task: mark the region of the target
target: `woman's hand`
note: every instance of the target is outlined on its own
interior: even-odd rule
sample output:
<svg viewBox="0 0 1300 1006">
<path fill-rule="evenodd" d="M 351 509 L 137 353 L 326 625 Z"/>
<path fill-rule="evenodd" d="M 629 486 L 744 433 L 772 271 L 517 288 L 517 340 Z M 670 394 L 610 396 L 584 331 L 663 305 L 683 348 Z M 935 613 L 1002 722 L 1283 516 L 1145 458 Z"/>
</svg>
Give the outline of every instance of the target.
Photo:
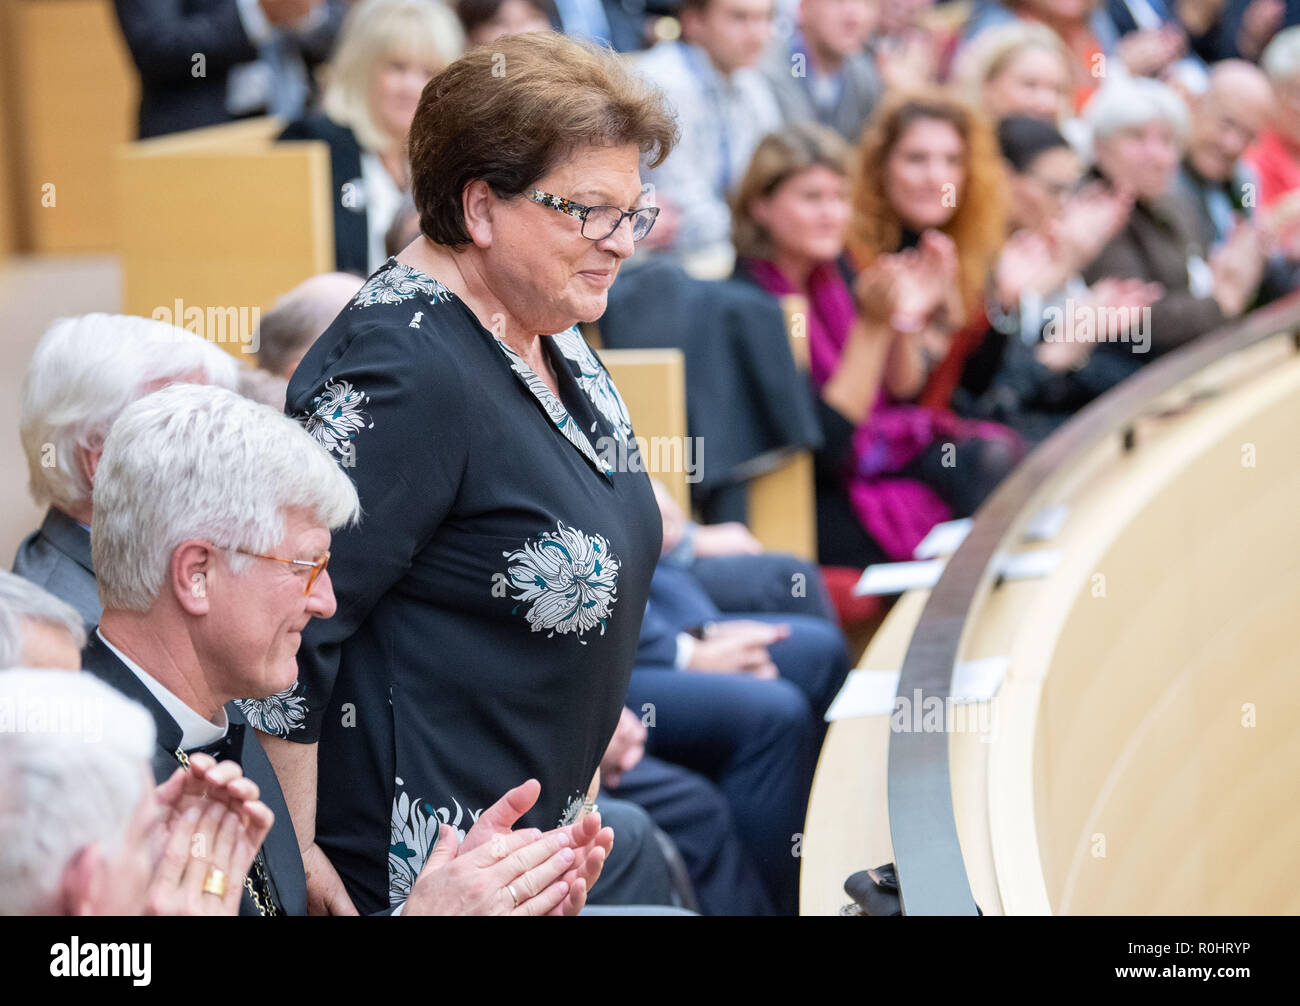
<svg viewBox="0 0 1300 1006">
<path fill-rule="evenodd" d="M 537 828 L 499 834 L 472 851 L 461 854 L 456 830 L 440 824 L 438 842 L 423 866 L 402 911 L 402 915 L 546 915 L 562 906 L 570 892 L 570 885 L 563 878 L 577 860 L 569 834 L 562 829 L 543 835 Z"/>
<path fill-rule="evenodd" d="M 1214 278 L 1213 295 L 1225 316 L 1231 318 L 1241 314 L 1249 305 L 1260 283 L 1266 262 L 1266 257 L 1260 231 L 1250 223 L 1241 222 L 1212 256 L 1210 265 Z"/>
<path fill-rule="evenodd" d="M 1127 224 L 1133 207 L 1134 197 L 1130 189 L 1112 187 L 1101 183 L 1095 183 L 1085 186 L 1067 200 L 1058 219 L 1049 226 L 1049 236 L 1054 245 L 1067 276 L 1081 271 L 1096 259 L 1103 249 Z"/>
<path fill-rule="evenodd" d="M 314 916 L 355 916 L 359 914 L 352 902 L 341 879 L 332 864 L 317 844 L 313 843 L 301 851 L 306 879 L 308 914 Z"/>
</svg>

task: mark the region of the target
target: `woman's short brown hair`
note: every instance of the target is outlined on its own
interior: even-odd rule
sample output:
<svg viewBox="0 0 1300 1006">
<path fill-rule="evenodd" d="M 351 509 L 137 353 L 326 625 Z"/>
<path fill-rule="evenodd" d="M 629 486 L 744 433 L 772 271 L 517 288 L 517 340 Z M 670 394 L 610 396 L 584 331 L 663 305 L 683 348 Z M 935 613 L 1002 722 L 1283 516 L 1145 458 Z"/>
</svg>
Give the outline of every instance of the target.
<svg viewBox="0 0 1300 1006">
<path fill-rule="evenodd" d="M 435 243 L 453 247 L 470 243 L 463 212 L 463 191 L 471 181 L 483 180 L 499 198 L 518 196 L 581 147 L 634 144 L 649 157 L 650 168 L 661 164 L 677 141 L 677 126 L 662 93 L 632 73 L 611 50 L 572 40 L 554 32 L 536 32 L 501 38 L 471 50 L 432 79 L 423 91 L 410 132 L 412 191 L 423 234 Z"/>
<path fill-rule="evenodd" d="M 739 258 L 766 259 L 772 256 L 770 237 L 763 226 L 751 215 L 753 201 L 771 196 L 786 182 L 814 167 L 824 167 L 843 177 L 848 177 L 850 148 L 838 133 L 814 122 L 797 122 L 785 127 L 784 132 L 767 134 L 758 144 L 747 168 L 732 197 L 733 243 Z"/>
</svg>

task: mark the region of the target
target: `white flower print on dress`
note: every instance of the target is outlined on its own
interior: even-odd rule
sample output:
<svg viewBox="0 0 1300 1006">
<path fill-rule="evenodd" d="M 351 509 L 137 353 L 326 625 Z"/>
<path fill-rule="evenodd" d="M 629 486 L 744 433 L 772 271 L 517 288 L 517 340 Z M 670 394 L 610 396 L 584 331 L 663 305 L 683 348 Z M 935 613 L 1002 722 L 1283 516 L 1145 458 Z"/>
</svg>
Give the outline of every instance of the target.
<svg viewBox="0 0 1300 1006">
<path fill-rule="evenodd" d="M 390 904 L 395 906 L 408 898 L 421 869 L 436 840 L 440 824 L 447 824 L 456 830 L 459 841 L 463 841 L 467 832 L 482 812 L 462 808 L 458 801 L 452 800 L 455 812 L 444 806 L 435 810 L 425 801 L 411 799 L 403 789 L 403 781 L 400 777 L 395 780 L 397 788 L 392 808 L 389 856 Z"/>
<path fill-rule="evenodd" d="M 379 304 L 398 304 L 422 294 L 436 303 L 454 296 L 448 288 L 437 280 L 395 259 L 389 259 L 388 263 L 369 278 L 354 297 L 351 305 L 363 308 Z"/>
<path fill-rule="evenodd" d="M 304 423 L 306 431 L 331 453 L 345 460 L 355 457 L 355 446 L 352 442 L 358 430 L 373 428 L 373 421 L 363 409 L 370 397 L 345 380 L 327 380 L 322 393 L 313 399 Z"/>
<path fill-rule="evenodd" d="M 585 794 L 581 792 L 575 792 L 568 800 L 556 827 L 565 827 L 577 821 L 585 804 Z"/>
<path fill-rule="evenodd" d="M 517 592 L 511 595 L 515 601 L 532 602 L 526 616 L 534 632 L 547 631 L 549 636 L 573 632 L 579 636 L 598 625 L 602 636 L 616 597 L 620 560 L 610 550 L 608 541 L 602 535 L 590 535 L 557 521 L 557 530 L 543 532 L 521 549 L 501 553 L 511 563 L 505 576 Z"/>
<path fill-rule="evenodd" d="M 236 704 L 252 728 L 274 736 L 287 737 L 291 732 L 304 728 L 307 711 L 306 696 L 295 694 L 299 686 L 297 681 L 287 689 L 264 698 L 252 699 L 235 699 Z"/>
</svg>

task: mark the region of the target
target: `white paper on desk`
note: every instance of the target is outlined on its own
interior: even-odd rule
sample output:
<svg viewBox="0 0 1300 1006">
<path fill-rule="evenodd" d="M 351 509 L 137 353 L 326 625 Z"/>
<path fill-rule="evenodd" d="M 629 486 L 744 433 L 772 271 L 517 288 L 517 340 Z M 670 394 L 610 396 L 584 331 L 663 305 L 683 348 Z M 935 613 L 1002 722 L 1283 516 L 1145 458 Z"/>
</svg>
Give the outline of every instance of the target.
<svg viewBox="0 0 1300 1006">
<path fill-rule="evenodd" d="M 1069 508 L 1063 504 L 1053 504 L 1044 507 L 1037 513 L 1026 528 L 1023 536 L 1025 541 L 1045 541 L 1054 538 L 1064 524 L 1069 514 Z"/>
<path fill-rule="evenodd" d="M 1051 574 L 1061 562 L 1062 554 L 1059 550 L 1037 550 L 1003 556 L 997 572 L 1006 580 L 1019 580 L 1043 577 Z"/>
<path fill-rule="evenodd" d="M 893 710 L 900 674 L 898 670 L 853 670 L 825 715 L 826 721 L 890 714 Z M 958 663 L 952 690 L 953 700 L 959 704 L 988 701 L 995 695 L 1009 667 L 1009 657 L 994 657 Z"/>
<path fill-rule="evenodd" d="M 914 558 L 918 560 L 930 559 L 944 555 L 951 555 L 959 548 L 969 533 L 973 522 L 971 518 L 936 523 L 914 550 Z"/>
<path fill-rule="evenodd" d="M 943 559 L 869 565 L 852 591 L 854 596 L 899 594 L 914 589 L 925 589 L 933 586 L 942 574 L 945 564 Z"/>
</svg>

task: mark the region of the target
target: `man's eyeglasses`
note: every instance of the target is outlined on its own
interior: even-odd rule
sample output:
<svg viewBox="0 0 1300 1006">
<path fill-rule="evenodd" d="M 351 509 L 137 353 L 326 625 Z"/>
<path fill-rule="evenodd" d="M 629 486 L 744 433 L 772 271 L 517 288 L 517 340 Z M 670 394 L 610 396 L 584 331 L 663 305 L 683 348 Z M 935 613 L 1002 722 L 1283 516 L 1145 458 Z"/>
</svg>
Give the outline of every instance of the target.
<svg viewBox="0 0 1300 1006">
<path fill-rule="evenodd" d="M 649 233 L 659 212 L 659 208 L 652 206 L 625 211 L 616 206 L 609 205 L 587 206 L 534 188 L 526 194 L 531 201 L 582 220 L 581 234 L 589 240 L 599 241 L 609 237 L 619 228 L 625 218 L 631 218 L 633 241 L 640 241 Z"/>
<path fill-rule="evenodd" d="M 232 550 L 248 556 L 287 563 L 292 565 L 310 567 L 311 571 L 308 577 L 304 594 L 310 594 L 315 581 L 326 569 L 330 558 L 330 552 L 326 551 L 321 556 L 314 560 L 293 559 L 258 553 L 236 548 Z"/>
</svg>

